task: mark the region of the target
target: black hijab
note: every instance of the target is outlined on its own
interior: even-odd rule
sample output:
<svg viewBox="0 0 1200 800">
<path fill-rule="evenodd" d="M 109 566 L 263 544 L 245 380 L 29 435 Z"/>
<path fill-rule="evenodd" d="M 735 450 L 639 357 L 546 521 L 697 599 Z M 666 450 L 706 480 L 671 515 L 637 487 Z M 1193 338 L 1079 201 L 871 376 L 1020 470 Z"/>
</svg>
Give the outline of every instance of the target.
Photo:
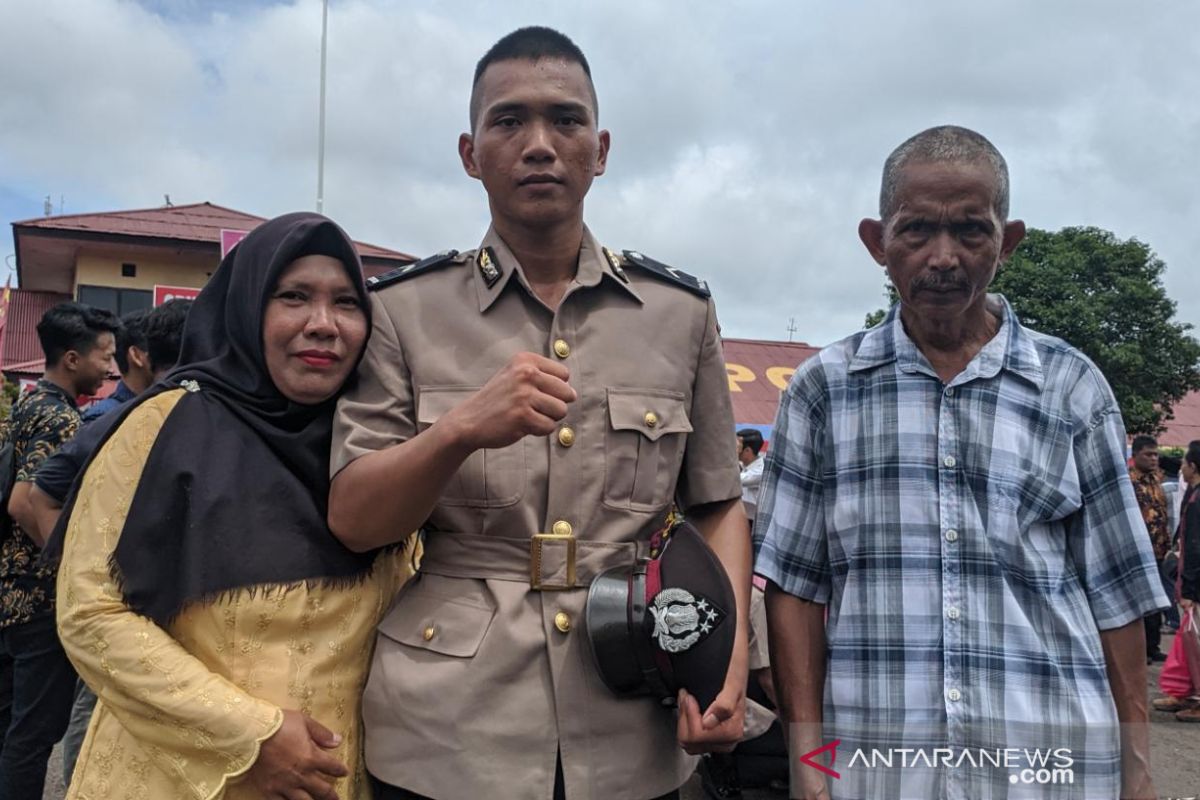
<svg viewBox="0 0 1200 800">
<path fill-rule="evenodd" d="M 326 523 L 332 419 L 336 397 L 314 406 L 290 402 L 274 385 L 266 367 L 262 326 L 267 303 L 284 269 L 301 256 L 322 254 L 343 263 L 369 316 L 369 309 L 360 263 L 350 239 L 334 222 L 314 213 L 293 213 L 268 221 L 254 230 L 228 254 L 191 307 L 183 334 L 179 364 L 165 379 L 120 412 L 124 415 L 153 395 L 182 386 L 188 389 L 165 420 L 150 451 L 111 562 L 112 573 L 131 609 L 165 626 L 192 602 L 211 600 L 231 591 L 301 583 L 350 585 L 369 575 L 376 553 L 352 553 L 331 534 Z M 71 497 L 55 535 L 59 541 L 75 499 Z"/>
</svg>

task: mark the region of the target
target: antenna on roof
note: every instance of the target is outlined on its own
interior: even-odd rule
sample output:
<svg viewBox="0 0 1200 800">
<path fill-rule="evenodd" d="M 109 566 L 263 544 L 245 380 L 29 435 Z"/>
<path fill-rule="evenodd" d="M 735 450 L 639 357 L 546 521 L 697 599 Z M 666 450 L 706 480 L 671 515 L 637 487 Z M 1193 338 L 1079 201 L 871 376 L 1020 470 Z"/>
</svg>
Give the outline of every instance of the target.
<svg viewBox="0 0 1200 800">
<path fill-rule="evenodd" d="M 164 197 L 165 207 L 173 207 L 173 204 L 168 193 L 164 193 Z"/>
<path fill-rule="evenodd" d="M 794 333 L 798 331 L 798 329 L 795 324 L 795 320 L 793 316 L 789 320 L 789 325 L 787 329 L 789 336 L 788 341 L 792 343 Z"/>
<path fill-rule="evenodd" d="M 50 195 L 46 195 L 44 202 L 43 211 L 45 217 L 49 217 L 53 215 L 53 204 Z"/>
<path fill-rule="evenodd" d="M 320 72 L 320 87 L 318 139 L 318 168 L 316 209 L 317 213 L 323 213 L 325 136 L 326 76 L 327 41 L 328 0 L 323 0 L 322 9 L 322 26 Z"/>
</svg>

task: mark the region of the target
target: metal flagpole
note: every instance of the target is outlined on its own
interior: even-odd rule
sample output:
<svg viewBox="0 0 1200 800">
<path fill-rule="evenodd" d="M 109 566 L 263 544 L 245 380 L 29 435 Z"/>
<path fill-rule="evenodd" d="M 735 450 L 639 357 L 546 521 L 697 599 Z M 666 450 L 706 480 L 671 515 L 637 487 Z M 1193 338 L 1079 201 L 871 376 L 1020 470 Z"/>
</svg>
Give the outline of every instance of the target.
<svg viewBox="0 0 1200 800">
<path fill-rule="evenodd" d="M 320 96 L 318 146 L 318 170 L 316 210 L 319 214 L 323 212 L 324 161 L 325 139 L 326 76 L 327 24 L 329 0 L 323 0 L 320 78 Z"/>
</svg>

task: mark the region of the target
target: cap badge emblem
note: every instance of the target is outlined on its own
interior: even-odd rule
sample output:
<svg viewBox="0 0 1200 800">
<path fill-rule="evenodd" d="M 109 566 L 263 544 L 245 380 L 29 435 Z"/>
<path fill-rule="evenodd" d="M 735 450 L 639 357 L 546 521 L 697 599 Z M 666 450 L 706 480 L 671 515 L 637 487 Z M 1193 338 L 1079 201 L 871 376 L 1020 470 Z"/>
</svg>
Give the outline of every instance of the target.
<svg viewBox="0 0 1200 800">
<path fill-rule="evenodd" d="M 649 610 L 654 620 L 654 630 L 652 635 L 661 651 L 673 654 L 685 652 L 710 633 L 721 620 L 722 613 L 704 598 L 698 599 L 688 591 L 678 588 L 669 588 L 661 591 L 656 595 Z"/>
</svg>

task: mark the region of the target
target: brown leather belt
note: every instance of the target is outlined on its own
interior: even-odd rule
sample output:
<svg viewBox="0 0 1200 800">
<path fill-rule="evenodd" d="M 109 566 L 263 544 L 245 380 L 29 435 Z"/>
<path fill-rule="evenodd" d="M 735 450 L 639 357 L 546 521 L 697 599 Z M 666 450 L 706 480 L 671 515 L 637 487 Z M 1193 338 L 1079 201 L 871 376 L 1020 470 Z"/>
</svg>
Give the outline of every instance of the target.
<svg viewBox="0 0 1200 800">
<path fill-rule="evenodd" d="M 552 534 L 537 534 L 531 538 L 510 538 L 434 530 L 426 535 L 420 571 L 449 577 L 527 582 L 533 591 L 556 591 L 587 587 L 598 574 L 611 567 L 632 565 L 647 548 L 646 544 L 597 542 Z"/>
</svg>

